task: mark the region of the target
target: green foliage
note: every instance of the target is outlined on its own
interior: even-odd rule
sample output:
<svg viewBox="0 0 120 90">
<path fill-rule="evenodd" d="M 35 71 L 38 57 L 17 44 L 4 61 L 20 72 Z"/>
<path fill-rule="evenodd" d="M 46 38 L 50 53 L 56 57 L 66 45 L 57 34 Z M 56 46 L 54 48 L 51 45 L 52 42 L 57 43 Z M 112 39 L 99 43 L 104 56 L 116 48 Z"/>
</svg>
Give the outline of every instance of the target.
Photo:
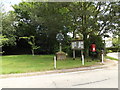
<svg viewBox="0 0 120 90">
<path fill-rule="evenodd" d="M 73 29 L 72 31 L 74 35 L 73 34 L 73 38 L 76 38 L 76 34 L 79 34 L 80 32 L 83 36 L 83 38 L 85 46 L 84 45 L 85 49 L 85 55 L 87 55 L 87 52 L 89 45 L 87 44 L 89 40 L 89 35 L 94 34 L 97 36 L 101 36 L 109 32 L 114 32 L 118 31 L 119 26 L 118 23 L 119 25 L 118 18 L 119 15 L 118 10 L 119 6 L 119 2 L 116 3 L 112 2 L 107 3 L 103 2 L 99 2 L 95 3 L 91 2 L 78 2 L 76 3 L 72 3 L 70 8 L 71 14 L 70 13 L 71 19 L 71 28 Z M 98 43 L 98 49 L 100 45 Z M 116 9 L 114 8 L 112 7 L 116 7 Z"/>
<path fill-rule="evenodd" d="M 5 13 L 2 13 L 2 38 L 1 36 L 3 44 L 2 46 L 7 45 L 7 46 L 12 45 L 12 46 L 17 44 L 16 43 L 15 40 L 16 42 L 16 33 L 15 35 L 16 31 L 14 27 L 15 21 L 15 15 L 12 11 L 7 14 Z M 5 39 L 6 39 L 6 40 L 5 41 Z"/>
<path fill-rule="evenodd" d="M 112 47 L 107 48 L 107 52 L 109 53 L 109 51 L 115 52 L 119 52 L 120 50 L 120 43 L 119 39 L 120 41 L 119 37 L 113 37 L 112 40 L 112 45 L 113 43 Z"/>
<path fill-rule="evenodd" d="M 97 44 L 96 45 L 97 50 L 100 50 L 104 48 L 104 44 L 101 36 L 94 35 L 90 35 L 89 39 L 88 42 L 89 40 L 89 45 L 93 43 Z"/>
<path fill-rule="evenodd" d="M 1 47 L 5 44 L 6 44 L 9 39 L 4 36 L 0 35 L 0 47 Z"/>
<path fill-rule="evenodd" d="M 3 36 L 5 35 L 10 41 L 11 39 L 10 38 L 24 37 L 25 40 L 27 36 L 28 37 L 31 37 L 32 40 L 28 41 L 28 43 L 32 46 L 32 50 L 37 49 L 40 51 L 39 52 L 50 54 L 48 53 L 56 53 L 54 52 L 58 50 L 58 43 L 56 40 L 56 35 L 60 30 L 64 34 L 65 38 L 64 44 L 65 48 L 63 48 L 67 53 L 71 50 L 70 47 L 70 42 L 69 37 L 66 33 L 71 32 L 73 33 L 73 38 L 77 38 L 77 34 L 81 39 L 85 40 L 84 41 L 85 48 L 84 52 L 86 57 L 88 55 L 89 45 L 92 42 L 89 42 L 91 38 L 91 35 L 95 35 L 94 37 L 99 40 L 96 40 L 98 49 L 99 51 L 103 46 L 101 39 L 97 38 L 97 36 L 104 36 L 106 33 L 111 32 L 118 35 L 120 30 L 119 29 L 119 12 L 120 8 L 119 4 L 120 2 L 53 2 L 55 3 L 49 2 L 22 2 L 17 5 L 13 5 L 14 11 L 9 12 L 9 14 L 4 15 L 3 22 Z M 32 37 L 30 36 L 35 36 L 36 40 L 35 39 L 36 45 L 34 42 L 34 38 Z M 42 48 L 37 48 L 38 44 Z"/>
<path fill-rule="evenodd" d="M 57 45 L 56 36 L 57 33 L 61 30 L 62 30 L 62 33 L 67 34 L 68 30 L 64 30 L 64 27 L 67 23 L 67 17 L 65 17 L 68 11 L 68 10 L 65 6 L 69 4 L 67 3 L 50 3 L 32 2 L 26 3 L 28 2 L 23 2 L 18 5 L 14 5 L 13 7 L 15 11 L 17 20 L 18 21 L 18 25 L 15 26 L 17 31 L 17 36 L 21 37 L 25 37 L 35 36 L 36 38 L 36 44 L 42 47 L 41 48 L 40 50 L 39 48 L 39 52 L 48 53 L 55 53 L 53 52 L 57 50 L 55 50 Z"/>
<path fill-rule="evenodd" d="M 4 35 L 5 36 L 1 35 L 0 36 L 0 48 L 4 47 L 2 46 L 8 46 L 17 44 L 15 42 L 16 39 L 14 37 L 8 38 Z M 0 53 L 4 53 L 6 51 L 1 51 Z"/>
<path fill-rule="evenodd" d="M 112 53 L 112 50 L 107 50 L 107 53 Z"/>
<path fill-rule="evenodd" d="M 99 36 L 92 34 L 94 35 L 90 35 L 88 41 L 89 51 L 89 55 L 90 57 L 92 52 L 90 52 L 90 45 L 93 43 L 97 44 L 96 45 L 96 51 L 95 55 L 96 53 L 95 57 L 99 59 L 100 57 L 101 59 L 101 50 L 104 49 L 104 44 L 101 36 Z"/>
<path fill-rule="evenodd" d="M 112 47 L 108 47 L 110 48 L 107 48 L 107 51 L 111 50 L 113 52 L 119 52 L 120 50 L 119 48 Z"/>
<path fill-rule="evenodd" d="M 31 37 L 20 37 L 20 39 L 25 39 L 29 42 L 27 43 L 31 45 L 32 56 L 33 55 L 34 57 L 34 50 L 41 48 L 39 47 L 41 46 L 36 46 L 35 43 L 35 37 L 33 36 L 29 36 Z"/>
<path fill-rule="evenodd" d="M 120 44 L 119 37 L 118 38 L 114 38 L 112 39 L 113 47 L 116 48 L 120 48 Z"/>
</svg>

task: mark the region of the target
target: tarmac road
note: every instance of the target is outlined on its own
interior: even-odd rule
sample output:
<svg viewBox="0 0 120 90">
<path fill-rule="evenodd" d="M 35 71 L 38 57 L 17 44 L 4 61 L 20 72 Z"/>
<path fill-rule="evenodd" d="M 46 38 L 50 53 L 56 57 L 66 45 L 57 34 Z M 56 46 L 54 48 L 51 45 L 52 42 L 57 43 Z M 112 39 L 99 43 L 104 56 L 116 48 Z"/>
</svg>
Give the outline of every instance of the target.
<svg viewBox="0 0 120 90">
<path fill-rule="evenodd" d="M 2 82 L 0 87 L 3 88 L 118 88 L 118 66 L 116 65 L 112 66 L 111 66 L 107 68 L 102 69 L 88 70 L 84 71 L 80 71 L 64 73 L 51 74 L 43 75 L 34 76 L 24 77 L 16 77 L 0 79 L 0 82 Z"/>
</svg>

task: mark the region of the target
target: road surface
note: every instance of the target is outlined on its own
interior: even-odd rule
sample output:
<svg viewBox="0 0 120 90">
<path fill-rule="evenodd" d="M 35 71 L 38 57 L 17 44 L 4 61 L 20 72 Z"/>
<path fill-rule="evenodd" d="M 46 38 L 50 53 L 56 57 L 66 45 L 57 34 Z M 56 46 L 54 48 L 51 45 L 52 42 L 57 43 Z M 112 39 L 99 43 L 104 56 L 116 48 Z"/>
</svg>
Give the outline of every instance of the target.
<svg viewBox="0 0 120 90">
<path fill-rule="evenodd" d="M 45 75 L 32 76 L 24 77 L 8 78 L 0 79 L 1 84 L 0 84 L 1 86 L 0 87 L 5 88 L 118 88 L 118 66 L 116 65 L 114 66 L 112 66 L 108 68 L 92 70 L 83 71 L 79 71 L 66 73 L 53 74 Z"/>
</svg>

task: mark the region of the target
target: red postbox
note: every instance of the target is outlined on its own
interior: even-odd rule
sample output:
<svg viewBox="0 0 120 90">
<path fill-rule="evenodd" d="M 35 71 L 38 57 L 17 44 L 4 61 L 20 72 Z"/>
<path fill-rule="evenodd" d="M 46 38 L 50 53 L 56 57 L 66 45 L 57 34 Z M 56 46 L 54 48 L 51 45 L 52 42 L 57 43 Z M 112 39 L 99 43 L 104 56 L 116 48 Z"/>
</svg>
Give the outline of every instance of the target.
<svg viewBox="0 0 120 90">
<path fill-rule="evenodd" d="M 92 52 L 96 52 L 96 45 L 95 44 L 91 44 L 90 51 Z"/>
</svg>

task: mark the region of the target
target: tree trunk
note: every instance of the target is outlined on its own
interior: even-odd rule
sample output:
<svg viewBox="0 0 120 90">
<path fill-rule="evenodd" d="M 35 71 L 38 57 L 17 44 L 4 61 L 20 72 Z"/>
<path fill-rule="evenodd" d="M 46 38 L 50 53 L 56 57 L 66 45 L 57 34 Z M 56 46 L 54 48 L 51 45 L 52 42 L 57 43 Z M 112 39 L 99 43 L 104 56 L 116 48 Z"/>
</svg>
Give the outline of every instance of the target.
<svg viewBox="0 0 120 90">
<path fill-rule="evenodd" d="M 34 49 L 32 49 L 32 54 L 34 57 Z"/>
<path fill-rule="evenodd" d="M 75 28 L 74 27 L 73 33 L 73 37 L 71 38 L 76 38 Z"/>
<path fill-rule="evenodd" d="M 88 56 L 88 52 L 89 46 L 87 40 L 87 34 L 83 34 L 84 46 L 84 54 L 86 58 Z"/>
</svg>

